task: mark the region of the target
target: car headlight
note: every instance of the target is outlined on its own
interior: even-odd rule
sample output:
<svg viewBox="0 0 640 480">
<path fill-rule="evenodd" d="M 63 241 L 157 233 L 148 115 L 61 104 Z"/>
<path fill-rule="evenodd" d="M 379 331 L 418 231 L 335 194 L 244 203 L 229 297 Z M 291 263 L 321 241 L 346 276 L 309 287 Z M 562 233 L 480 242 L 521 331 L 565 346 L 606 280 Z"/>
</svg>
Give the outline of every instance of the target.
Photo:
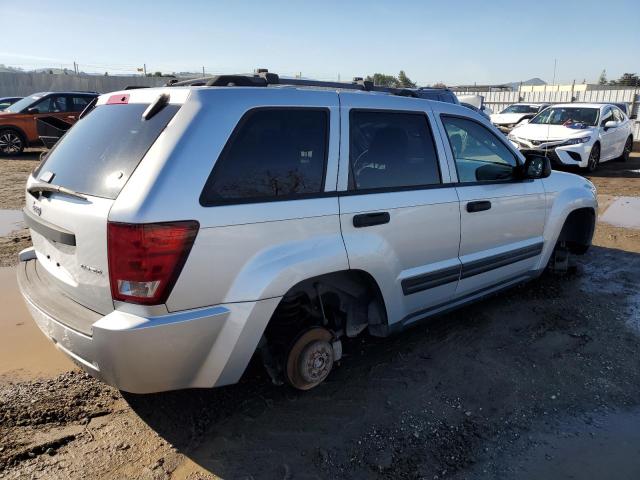
<svg viewBox="0 0 640 480">
<path fill-rule="evenodd" d="M 516 136 L 511 133 L 510 132 L 507 136 L 508 139 L 514 141 L 518 140 L 514 137 Z"/>
<path fill-rule="evenodd" d="M 590 140 L 591 136 L 583 136 L 585 137 L 575 138 L 571 139 L 564 142 L 564 145 L 574 145 L 579 144 L 586 143 Z"/>
</svg>

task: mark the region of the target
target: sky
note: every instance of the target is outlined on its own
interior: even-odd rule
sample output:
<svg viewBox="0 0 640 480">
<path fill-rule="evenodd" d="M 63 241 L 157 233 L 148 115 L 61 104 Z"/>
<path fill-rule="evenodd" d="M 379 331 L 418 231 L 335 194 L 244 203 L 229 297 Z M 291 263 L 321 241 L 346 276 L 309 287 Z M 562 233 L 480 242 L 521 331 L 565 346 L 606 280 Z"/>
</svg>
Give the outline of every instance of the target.
<svg viewBox="0 0 640 480">
<path fill-rule="evenodd" d="M 201 71 L 204 66 L 207 73 L 245 73 L 261 66 L 282 75 L 301 74 L 305 77 L 345 80 L 378 72 L 396 75 L 401 69 L 421 86 L 443 81 L 446 85 L 503 83 L 539 77 L 551 84 L 554 76 L 554 63 L 557 59 L 556 83 L 595 82 L 604 68 L 609 79 L 617 78 L 625 72 L 640 73 L 640 28 L 638 22 L 638 0 L 580 1 L 567 0 L 483 1 L 460 0 L 422 1 L 262 1 L 112 0 L 100 2 L 92 0 L 0 0 L 0 13 L 3 19 L 0 63 L 28 69 L 46 67 L 71 67 L 77 61 L 81 70 L 114 74 L 132 72 L 146 64 L 148 72 Z"/>
</svg>

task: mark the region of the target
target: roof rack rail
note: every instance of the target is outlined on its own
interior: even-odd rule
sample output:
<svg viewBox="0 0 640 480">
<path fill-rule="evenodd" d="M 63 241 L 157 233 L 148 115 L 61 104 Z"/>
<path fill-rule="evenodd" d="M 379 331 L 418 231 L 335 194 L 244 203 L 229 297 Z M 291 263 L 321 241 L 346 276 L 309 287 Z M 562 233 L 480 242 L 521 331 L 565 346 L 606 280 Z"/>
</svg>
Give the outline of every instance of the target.
<svg viewBox="0 0 640 480">
<path fill-rule="evenodd" d="M 307 87 L 318 87 L 334 89 L 341 89 L 356 90 L 372 92 L 381 92 L 399 96 L 416 97 L 418 96 L 414 90 L 406 88 L 396 88 L 392 87 L 376 86 L 370 81 L 366 80 L 361 77 L 354 77 L 353 82 L 344 82 L 322 81 L 309 79 L 295 78 L 284 78 L 274 73 L 270 73 L 267 69 L 258 69 L 252 74 L 243 74 L 221 75 L 193 79 L 182 81 L 172 80 L 164 86 L 200 86 L 219 87 L 223 86 L 256 87 L 267 87 L 271 85 L 281 85 Z"/>
</svg>

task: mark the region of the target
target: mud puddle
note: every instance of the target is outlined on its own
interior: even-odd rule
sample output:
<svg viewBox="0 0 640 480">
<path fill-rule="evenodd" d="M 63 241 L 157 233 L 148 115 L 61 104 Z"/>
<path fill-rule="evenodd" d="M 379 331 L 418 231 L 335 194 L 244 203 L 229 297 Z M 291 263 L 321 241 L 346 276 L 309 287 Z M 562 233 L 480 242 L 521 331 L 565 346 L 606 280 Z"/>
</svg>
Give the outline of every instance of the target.
<svg viewBox="0 0 640 480">
<path fill-rule="evenodd" d="M 59 352 L 53 345 L 41 332 L 32 319 L 20 295 L 17 285 L 15 268 L 0 268 L 0 332 L 0 384 L 52 377 L 75 367 L 61 352 Z"/>
<path fill-rule="evenodd" d="M 523 453 L 514 456 L 506 455 L 495 463 L 497 468 L 487 477 L 488 473 L 472 475 L 466 478 L 518 478 L 522 480 L 547 479 L 598 479 L 615 478 L 619 480 L 637 480 L 640 476 L 640 409 L 623 412 L 603 413 L 566 421 L 554 426 L 553 431 L 529 436 L 526 440 L 528 447 Z"/>
<path fill-rule="evenodd" d="M 629 313 L 630 313 L 629 318 L 627 322 L 630 328 L 640 335 L 640 293 L 637 293 L 627 298 L 628 303 Z"/>
<path fill-rule="evenodd" d="M 614 226 L 627 228 L 640 229 L 640 197 L 632 197 L 624 196 L 615 198 L 606 209 L 600 219 L 600 221 Z"/>
<path fill-rule="evenodd" d="M 23 217 L 23 213 L 19 210 L 7 209 L 0 209 L 0 236 L 4 236 L 10 233 L 10 232 L 24 228 Z"/>
</svg>

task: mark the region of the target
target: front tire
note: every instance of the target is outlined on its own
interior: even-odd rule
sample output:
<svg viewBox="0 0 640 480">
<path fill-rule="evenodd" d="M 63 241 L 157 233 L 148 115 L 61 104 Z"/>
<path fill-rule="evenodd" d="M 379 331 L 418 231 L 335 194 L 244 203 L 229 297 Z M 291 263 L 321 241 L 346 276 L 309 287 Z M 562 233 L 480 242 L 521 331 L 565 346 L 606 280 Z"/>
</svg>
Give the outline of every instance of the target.
<svg viewBox="0 0 640 480">
<path fill-rule="evenodd" d="M 8 156 L 14 156 L 22 153 L 25 147 L 25 142 L 21 134 L 17 131 L 11 128 L 8 128 L 0 130 L 0 154 Z"/>
<path fill-rule="evenodd" d="M 595 144 L 592 148 L 589 156 L 588 163 L 586 168 L 588 172 L 594 172 L 598 167 L 600 159 L 600 144 Z"/>
</svg>

